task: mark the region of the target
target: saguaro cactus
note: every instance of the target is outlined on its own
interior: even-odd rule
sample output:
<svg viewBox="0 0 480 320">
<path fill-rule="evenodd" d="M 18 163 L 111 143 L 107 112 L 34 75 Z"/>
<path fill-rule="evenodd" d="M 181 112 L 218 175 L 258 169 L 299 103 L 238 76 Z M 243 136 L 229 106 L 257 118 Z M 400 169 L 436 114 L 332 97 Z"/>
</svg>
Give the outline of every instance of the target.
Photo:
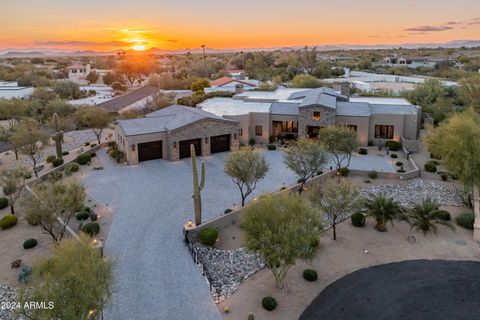
<svg viewBox="0 0 480 320">
<path fill-rule="evenodd" d="M 62 160 L 62 151 L 63 135 L 63 131 L 59 131 L 59 123 L 58 114 L 54 112 L 53 116 L 53 120 L 55 132 L 52 138 L 55 141 L 57 158 Z"/>
<path fill-rule="evenodd" d="M 190 150 L 192 163 L 193 185 L 193 193 L 192 197 L 194 202 L 195 224 L 197 226 L 201 224 L 202 220 L 201 214 L 202 214 L 201 192 L 204 187 L 205 179 L 205 163 L 206 162 L 202 161 L 201 169 L 201 173 L 200 184 L 198 178 L 197 165 L 195 148 L 193 144 L 190 144 Z"/>
</svg>

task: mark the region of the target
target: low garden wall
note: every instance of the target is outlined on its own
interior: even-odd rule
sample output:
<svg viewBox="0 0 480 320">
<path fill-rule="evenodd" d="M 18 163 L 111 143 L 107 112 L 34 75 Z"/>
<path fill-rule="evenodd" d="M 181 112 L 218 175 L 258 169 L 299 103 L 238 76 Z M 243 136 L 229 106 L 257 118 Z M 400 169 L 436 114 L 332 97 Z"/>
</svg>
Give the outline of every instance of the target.
<svg viewBox="0 0 480 320">
<path fill-rule="evenodd" d="M 409 151 L 417 153 L 420 151 L 420 140 L 410 140 L 406 139 L 403 137 L 401 137 L 400 140 L 401 143 L 403 148 Z"/>
</svg>

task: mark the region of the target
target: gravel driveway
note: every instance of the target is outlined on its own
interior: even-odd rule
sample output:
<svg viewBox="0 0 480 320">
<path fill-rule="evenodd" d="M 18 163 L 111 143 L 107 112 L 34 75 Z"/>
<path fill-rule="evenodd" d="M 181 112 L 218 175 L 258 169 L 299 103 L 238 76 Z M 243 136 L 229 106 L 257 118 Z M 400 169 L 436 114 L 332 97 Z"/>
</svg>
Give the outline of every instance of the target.
<svg viewBox="0 0 480 320">
<path fill-rule="evenodd" d="M 187 220 L 194 218 L 193 214 L 191 164 L 190 159 L 174 162 L 159 160 L 144 162 L 138 165 L 125 166 L 112 163 L 103 149 L 98 154 L 104 164 L 104 170 L 94 171 L 85 177 L 83 181 L 89 194 L 98 201 L 109 205 L 116 214 L 106 244 L 106 254 L 114 258 L 116 279 L 112 302 L 106 313 L 106 319 L 116 320 L 131 319 L 173 319 L 177 320 L 190 319 L 222 319 L 212 299 L 207 285 L 201 274 L 197 269 L 183 242 L 182 227 Z M 206 162 L 206 183 L 202 195 L 204 219 L 213 218 L 235 203 L 240 203 L 239 191 L 228 176 L 223 173 L 224 158 L 227 152 L 204 158 Z M 270 170 L 265 179 L 258 184 L 257 189 L 250 199 L 261 193 L 279 189 L 285 182 L 288 186 L 298 180 L 284 165 L 282 155 L 279 151 L 265 152 L 266 159 L 270 164 Z"/>
</svg>

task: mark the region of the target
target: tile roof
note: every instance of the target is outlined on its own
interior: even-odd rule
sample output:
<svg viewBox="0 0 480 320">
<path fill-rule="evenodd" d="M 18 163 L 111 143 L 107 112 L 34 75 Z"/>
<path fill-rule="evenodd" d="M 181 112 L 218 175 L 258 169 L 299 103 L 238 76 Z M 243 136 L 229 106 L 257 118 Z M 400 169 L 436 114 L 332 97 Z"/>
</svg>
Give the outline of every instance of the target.
<svg viewBox="0 0 480 320">
<path fill-rule="evenodd" d="M 215 87 L 218 86 L 222 86 L 232 82 L 238 82 L 238 83 L 250 86 L 254 86 L 256 85 L 252 82 L 253 83 L 248 82 L 248 80 L 238 80 L 234 78 L 226 76 L 224 76 L 215 80 L 210 81 L 210 85 Z"/>
<path fill-rule="evenodd" d="M 179 105 L 173 105 L 148 114 L 143 118 L 123 120 L 119 120 L 118 124 L 127 136 L 163 132 L 174 130 L 203 119 L 211 119 L 225 122 L 236 123 L 235 121 L 221 117 L 209 112 L 196 108 Z"/>
<path fill-rule="evenodd" d="M 119 111 L 124 108 L 129 106 L 138 101 L 148 97 L 154 94 L 159 91 L 159 89 L 151 86 L 147 85 L 114 99 L 101 103 L 96 106 L 101 107 L 111 112 L 115 112 Z"/>
</svg>

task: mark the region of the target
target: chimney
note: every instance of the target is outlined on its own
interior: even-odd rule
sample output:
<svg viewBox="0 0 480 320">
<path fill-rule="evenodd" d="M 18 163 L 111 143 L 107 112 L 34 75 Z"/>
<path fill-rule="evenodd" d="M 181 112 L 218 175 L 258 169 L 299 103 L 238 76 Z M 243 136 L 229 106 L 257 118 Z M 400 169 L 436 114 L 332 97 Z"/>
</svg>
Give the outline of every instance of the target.
<svg viewBox="0 0 480 320">
<path fill-rule="evenodd" d="M 244 88 L 243 84 L 239 83 L 235 85 L 235 92 L 236 94 L 240 94 L 244 92 Z"/>
</svg>

